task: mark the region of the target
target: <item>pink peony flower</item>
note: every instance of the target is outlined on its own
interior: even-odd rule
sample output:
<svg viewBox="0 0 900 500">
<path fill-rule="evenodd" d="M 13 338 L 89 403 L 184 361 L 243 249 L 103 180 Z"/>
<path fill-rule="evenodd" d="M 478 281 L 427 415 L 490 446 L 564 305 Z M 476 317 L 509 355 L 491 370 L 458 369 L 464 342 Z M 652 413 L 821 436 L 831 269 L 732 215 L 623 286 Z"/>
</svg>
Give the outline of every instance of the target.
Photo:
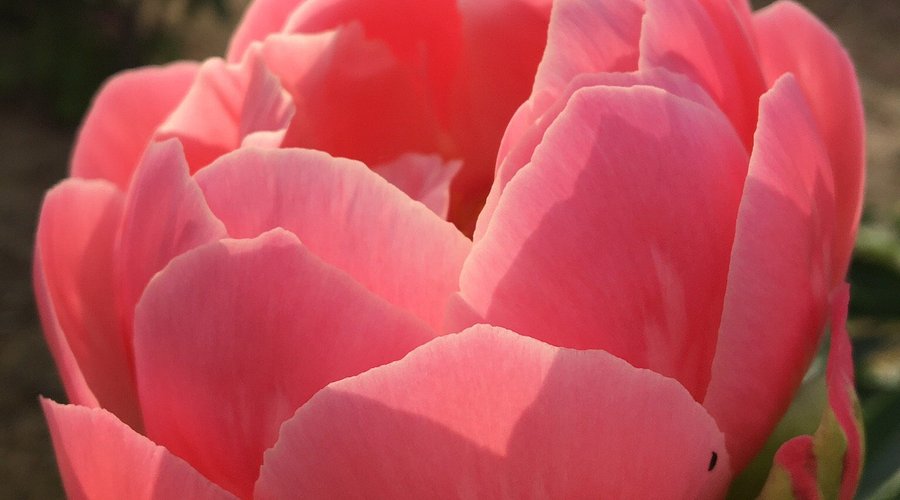
<svg viewBox="0 0 900 500">
<path fill-rule="evenodd" d="M 754 15 L 743 0 L 555 0 L 356 0 L 259 0 L 248 9 L 224 59 L 134 70 L 115 77 L 101 90 L 81 130 L 72 159 L 72 176 L 46 194 L 38 230 L 33 277 L 44 330 L 71 404 L 43 401 L 66 491 L 73 498 L 693 498 L 722 497 L 736 474 L 755 456 L 786 409 L 830 324 L 829 406 L 818 435 L 795 437 L 779 449 L 763 494 L 852 498 L 860 471 L 861 445 L 846 324 L 848 289 L 843 283 L 859 217 L 863 168 L 861 104 L 852 64 L 834 36 L 802 7 L 784 1 Z"/>
</svg>

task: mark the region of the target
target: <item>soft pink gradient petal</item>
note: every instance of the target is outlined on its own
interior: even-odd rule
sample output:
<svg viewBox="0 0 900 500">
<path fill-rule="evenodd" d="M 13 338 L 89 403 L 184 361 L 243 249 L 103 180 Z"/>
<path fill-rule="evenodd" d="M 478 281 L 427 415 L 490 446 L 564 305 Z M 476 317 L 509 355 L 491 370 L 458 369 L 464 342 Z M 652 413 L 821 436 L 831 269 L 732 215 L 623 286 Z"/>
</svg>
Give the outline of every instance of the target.
<svg viewBox="0 0 900 500">
<path fill-rule="evenodd" d="M 234 497 L 206 479 L 187 463 L 133 430 L 106 410 L 59 404 L 42 398 L 41 402 L 53 440 L 56 457 L 68 498 L 75 500 L 88 499 L 92 500 L 147 499 L 167 500 L 174 498 L 207 499 L 228 499 Z"/>
<path fill-rule="evenodd" d="M 508 155 L 522 140 L 522 136 L 555 104 L 559 113 L 558 101 L 579 75 L 599 73 L 635 71 L 638 66 L 638 47 L 644 3 L 640 0 L 615 1 L 605 0 L 558 0 L 554 4 L 547 34 L 547 44 L 538 68 L 530 98 L 518 108 L 509 123 L 502 138 L 497 161 L 498 168 Z"/>
<path fill-rule="evenodd" d="M 234 63 L 241 61 L 247 49 L 253 42 L 263 40 L 269 35 L 281 31 L 290 15 L 304 0 L 254 0 L 246 10 L 238 27 L 230 40 L 227 52 L 227 61 Z"/>
<path fill-rule="evenodd" d="M 448 112 L 451 83 L 460 63 L 461 23 L 455 0 L 382 0 L 375 2 L 368 0 L 307 0 L 292 13 L 284 32 L 295 33 L 315 33 L 330 30 L 352 23 L 359 23 L 367 39 L 383 42 L 397 59 L 402 67 L 422 80 L 427 86 L 440 114 Z"/>
<path fill-rule="evenodd" d="M 325 264 L 304 248 L 295 236 L 279 228 L 251 240 L 224 240 L 205 245 L 177 257 L 149 283 L 135 313 L 135 352 L 139 394 L 148 436 L 183 458 L 216 483 L 241 497 L 249 497 L 266 449 L 275 443 L 280 424 L 317 391 L 331 382 L 395 360 L 435 336 L 424 324 L 366 291 L 345 274 Z"/>
<path fill-rule="evenodd" d="M 833 254 L 832 285 L 840 284 L 846 275 L 861 212 L 865 170 L 864 131 L 863 111 L 857 79 L 851 60 L 839 41 L 829 29 L 800 5 L 792 2 L 780 1 L 755 15 L 754 22 L 758 36 L 763 69 L 768 81 L 773 82 L 786 72 L 794 73 L 810 105 L 827 149 L 834 175 L 837 212 L 837 224 L 835 232 L 835 250 Z"/>
<path fill-rule="evenodd" d="M 71 175 L 76 177 L 108 179 L 123 190 L 127 189 L 131 176 L 156 129 L 167 117 L 186 94 L 198 70 L 197 63 L 182 62 L 160 67 L 149 67 L 126 71 L 111 78 L 98 93 L 80 129 L 71 161 Z"/>
<path fill-rule="evenodd" d="M 518 106 L 528 98 L 540 59 L 546 45 L 551 2 L 547 0 L 461 0 L 457 2 L 462 25 L 462 60 L 460 70 L 455 77 L 450 114 L 450 130 L 464 163 L 461 173 L 454 179 L 451 214 L 451 219 L 470 230 L 493 179 L 498 146 L 509 121 Z"/>
<path fill-rule="evenodd" d="M 710 385 L 704 403 L 726 434 L 729 450 L 737 470 L 742 469 L 758 451 L 785 410 L 817 348 L 826 317 L 831 272 L 830 245 L 832 238 L 834 211 L 833 181 L 824 147 L 802 93 L 794 78 L 788 74 L 760 99 L 760 119 L 738 219 L 719 336 Z"/>
<path fill-rule="evenodd" d="M 556 101 L 545 110 L 542 115 L 535 120 L 527 118 L 531 113 L 530 103 L 526 102 L 516 113 L 505 136 L 498 162 L 496 174 L 484 207 L 479 215 L 473 239 L 477 241 L 482 237 L 493 214 L 504 188 L 519 170 L 529 164 L 536 148 L 542 140 L 547 130 L 563 110 L 574 93 L 583 88 L 599 86 L 632 87 L 638 85 L 654 86 L 676 95 L 715 109 L 715 104 L 702 88 L 685 77 L 662 69 L 651 69 L 638 72 L 588 73 L 575 76 L 563 90 L 553 93 L 558 95 Z"/>
<path fill-rule="evenodd" d="M 640 46 L 640 68 L 663 67 L 689 76 L 705 87 L 733 123 L 748 150 L 752 144 L 757 117 L 757 99 L 765 91 L 766 87 L 751 39 L 741 26 L 739 12 L 724 1 L 707 1 L 705 6 L 695 0 L 646 0 L 646 14 L 643 19 Z"/>
<path fill-rule="evenodd" d="M 113 259 L 119 303 L 122 310 L 126 344 L 130 352 L 134 308 L 151 278 L 173 258 L 193 248 L 226 236 L 225 226 L 210 211 L 196 182 L 191 178 L 181 145 L 176 139 L 150 145 L 137 171 L 127 196 L 118 248 Z"/>
<path fill-rule="evenodd" d="M 56 361 L 69 398 L 75 403 L 91 407 L 104 406 L 130 425 L 140 427 L 140 418 L 135 395 L 134 380 L 120 324 L 111 266 L 115 240 L 119 227 L 123 204 L 123 196 L 112 183 L 104 180 L 69 179 L 49 191 L 44 201 L 38 226 L 35 254 L 35 284 L 38 305 L 47 340 Z"/>
<path fill-rule="evenodd" d="M 559 349 L 496 327 L 481 325 L 460 334 L 438 338 L 397 362 L 330 385 L 306 404 L 282 427 L 277 445 L 266 453 L 256 492 L 258 498 L 489 498 L 693 498 L 723 494 L 731 474 L 722 436 L 714 422 L 677 382 L 649 371 L 637 369 L 605 352 Z M 714 452 L 715 466 L 709 469 Z"/>
<path fill-rule="evenodd" d="M 266 68 L 259 48 L 253 47 L 247 51 L 241 63 L 229 64 L 220 59 L 209 59 L 201 67 L 197 77 L 184 99 L 160 127 L 154 137 L 158 140 L 178 138 L 184 146 L 186 156 L 192 172 L 199 170 L 219 156 L 240 146 L 244 138 L 255 132 L 269 132 L 286 130 L 294 113 L 294 108 L 289 95 L 281 86 L 279 80 Z"/>
<path fill-rule="evenodd" d="M 566 87 L 571 80 L 580 74 L 587 73 L 634 71 L 638 69 L 638 47 L 641 31 L 641 19 L 644 13 L 643 0 L 557 0 L 553 6 L 548 32 L 547 46 L 536 74 L 532 96 L 535 118 L 541 114 Z M 545 99 L 544 92 L 549 92 L 549 99 Z"/>
<path fill-rule="evenodd" d="M 232 237 L 247 238 L 276 227 L 282 227 L 296 234 L 306 247 L 324 261 L 346 272 L 375 294 L 419 317 L 436 330 L 441 330 L 446 300 L 458 289 L 459 272 L 472 244 L 458 230 L 372 172 L 361 163 L 310 150 L 253 150 L 247 149 L 225 156 L 196 176 L 212 211 L 223 221 Z"/>
<path fill-rule="evenodd" d="M 830 309 L 830 324 L 831 328 L 830 347 L 826 372 L 829 404 L 847 440 L 847 446 L 839 494 L 840 500 L 851 500 L 854 496 L 860 479 L 863 462 L 863 440 L 860 417 L 856 412 L 857 404 L 855 391 L 854 370 L 850 339 L 846 327 L 850 295 L 849 285 L 843 283 L 832 293 Z"/>
<path fill-rule="evenodd" d="M 361 24 L 355 21 L 333 31 L 311 34 L 281 35 L 267 39 L 262 50 L 267 65 L 291 94 L 296 108 L 296 114 L 288 128 L 284 141 L 284 146 L 317 149 L 336 155 L 360 160 L 370 165 L 389 161 L 406 152 L 434 153 L 440 151 L 441 135 L 437 113 L 432 104 L 426 83 L 416 71 L 405 66 L 383 41 L 369 39 Z"/>
<path fill-rule="evenodd" d="M 405 193 L 411 198 L 421 202 L 437 215 L 443 219 L 447 218 L 450 200 L 450 184 L 454 177 L 459 171 L 462 165 L 460 161 L 445 162 L 439 155 L 424 155 L 412 153 L 407 153 L 390 162 L 373 167 L 373 171 Z"/>
<path fill-rule="evenodd" d="M 706 389 L 717 333 L 740 192 L 748 161 L 742 144 L 721 112 L 653 87 L 587 87 L 577 91 L 545 134 L 530 163 L 510 181 L 485 232 L 466 261 L 460 280 L 461 296 L 484 321 L 563 347 L 604 349 L 632 363 L 678 379 L 700 401 Z M 450 329 L 466 326 L 450 319 Z"/>
</svg>

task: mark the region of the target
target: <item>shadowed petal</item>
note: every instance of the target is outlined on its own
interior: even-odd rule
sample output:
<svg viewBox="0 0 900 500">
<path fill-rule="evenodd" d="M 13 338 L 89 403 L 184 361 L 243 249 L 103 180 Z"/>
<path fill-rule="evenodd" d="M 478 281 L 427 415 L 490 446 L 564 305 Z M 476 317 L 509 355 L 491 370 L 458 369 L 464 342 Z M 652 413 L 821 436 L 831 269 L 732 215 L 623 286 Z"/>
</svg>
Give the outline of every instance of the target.
<svg viewBox="0 0 900 500">
<path fill-rule="evenodd" d="M 849 263 L 861 212 L 865 166 L 863 110 L 856 75 L 851 60 L 839 41 L 827 27 L 801 6 L 793 2 L 781 1 L 755 14 L 754 23 L 758 36 L 763 70 L 768 81 L 773 82 L 786 72 L 793 72 L 807 99 L 824 140 L 834 177 L 837 223 L 834 234 L 835 248 L 832 258 L 832 287 L 843 282 Z"/>
<path fill-rule="evenodd" d="M 723 1 L 698 2 L 694 0 L 646 0 L 646 14 L 643 19 L 640 46 L 640 68 L 663 67 L 689 76 L 705 88 L 732 122 L 748 150 L 752 144 L 757 118 L 757 99 L 766 89 L 751 38 L 741 27 L 739 12 Z"/>
<path fill-rule="evenodd" d="M 718 343 L 709 390 L 704 403 L 726 434 L 730 453 L 738 471 L 755 455 L 787 407 L 819 343 L 820 334 L 825 323 L 831 272 L 829 248 L 833 232 L 834 204 L 833 185 L 828 159 L 805 100 L 794 78 L 786 75 L 760 100 L 760 119 L 738 219 Z"/>
<path fill-rule="evenodd" d="M 267 452 L 256 490 L 258 498 L 302 497 L 307 498 L 597 498 L 686 498 L 722 494 L 731 474 L 722 436 L 711 418 L 678 383 L 655 373 L 635 368 L 605 352 L 562 350 L 499 328 L 479 325 L 465 332 L 436 339 L 400 361 L 327 386 L 283 425 L 277 445 Z"/>
<path fill-rule="evenodd" d="M 150 282 L 135 312 L 135 355 L 140 398 L 148 436 L 191 463 L 200 472 L 233 493 L 248 497 L 258 474 L 264 450 L 275 443 L 279 426 L 303 403 L 326 384 L 397 359 L 435 335 L 424 324 L 366 291 L 348 276 L 322 262 L 303 247 L 294 235 L 278 228 L 251 240 L 225 240 L 204 245 L 177 257 Z"/>
<path fill-rule="evenodd" d="M 59 404 L 43 398 L 41 402 L 53 440 L 56 457 L 67 495 L 70 499 L 113 500 L 124 499 L 145 500 L 166 500 L 174 498 L 207 499 L 228 499 L 234 497 L 206 479 L 184 461 L 130 428 L 106 410 Z"/>
<path fill-rule="evenodd" d="M 112 411 L 129 425 L 140 427 L 140 418 L 134 391 L 133 377 L 118 312 L 111 262 L 122 213 L 123 197 L 113 184 L 104 180 L 69 179 L 49 191 L 42 208 L 36 241 L 34 277 L 37 301 L 46 337 L 57 364 L 69 398 L 77 404 L 93 407 L 100 405 Z"/>
<path fill-rule="evenodd" d="M 462 297 L 484 321 L 563 347 L 604 349 L 632 363 L 678 379 L 699 401 L 706 389 L 718 328 L 736 214 L 747 161 L 743 148 L 726 118 L 716 110 L 653 87 L 589 87 L 577 91 L 545 134 L 529 165 L 521 169 L 505 188 L 492 219 L 464 265 L 460 283 Z M 450 328 L 466 327 L 451 320 Z"/>
</svg>

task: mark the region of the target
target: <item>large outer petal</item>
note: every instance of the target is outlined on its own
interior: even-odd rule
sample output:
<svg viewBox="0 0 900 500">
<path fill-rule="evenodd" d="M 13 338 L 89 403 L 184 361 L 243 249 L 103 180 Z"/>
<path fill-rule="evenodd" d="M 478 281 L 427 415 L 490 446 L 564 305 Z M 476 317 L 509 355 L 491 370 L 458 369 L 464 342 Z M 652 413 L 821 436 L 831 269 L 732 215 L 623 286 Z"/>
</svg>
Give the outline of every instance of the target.
<svg viewBox="0 0 900 500">
<path fill-rule="evenodd" d="M 640 45 L 640 68 L 660 67 L 686 74 L 705 87 L 732 122 L 748 149 L 752 143 L 757 117 L 757 99 L 766 89 L 751 37 L 742 28 L 739 11 L 723 0 L 702 2 L 694 0 L 646 0 L 646 14 L 643 20 Z"/>
<path fill-rule="evenodd" d="M 726 434 L 730 453 L 738 471 L 754 456 L 787 407 L 815 351 L 825 323 L 831 272 L 830 246 L 834 221 L 834 189 L 828 160 L 821 139 L 802 93 L 792 76 L 785 76 L 760 100 L 760 119 L 738 219 L 719 338 L 709 389 L 704 403 Z"/>
<path fill-rule="evenodd" d="M 246 149 L 222 158 L 196 176 L 212 211 L 225 223 L 230 236 L 237 238 L 252 237 L 275 227 L 282 227 L 296 234 L 308 249 L 326 262 L 350 274 L 354 279 L 379 296 L 421 318 L 437 331 L 441 328 L 445 304 L 451 294 L 457 290 L 459 272 L 472 243 L 451 225 L 408 197 L 358 162 L 310 150 L 256 150 Z"/>
<path fill-rule="evenodd" d="M 45 399 L 41 401 L 51 434 L 61 474 L 68 498 L 75 500 L 117 500 L 122 499 L 139 500 L 183 498 L 198 499 L 228 499 L 234 497 L 206 479 L 185 462 L 136 432 L 105 410 L 71 405 L 61 405 Z"/>
<path fill-rule="evenodd" d="M 545 135 L 531 162 L 508 183 L 483 238 L 476 244 L 463 269 L 460 281 L 462 299 L 485 321 L 561 346 L 604 349 L 634 364 L 679 379 L 699 401 L 705 392 L 718 328 L 736 214 L 747 163 L 743 147 L 726 118 L 716 110 L 655 88 L 639 87 L 595 87 L 578 90 Z"/>
<path fill-rule="evenodd" d="M 760 48 L 761 59 L 766 78 L 772 83 L 786 72 L 794 73 L 810 105 L 827 149 L 835 181 L 835 195 L 837 210 L 837 226 L 834 234 L 835 250 L 833 254 L 832 285 L 841 284 L 847 271 L 861 212 L 865 165 L 863 112 L 858 84 L 851 60 L 839 41 L 828 28 L 802 7 L 792 2 L 779 2 L 755 15 L 754 21 Z"/>
<path fill-rule="evenodd" d="M 639 370 L 605 352 L 559 349 L 499 328 L 480 325 L 460 334 L 442 337 L 414 351 L 403 360 L 333 384 L 315 396 L 284 425 L 277 445 L 267 452 L 256 491 L 259 498 L 568 498 L 694 498 L 722 493 L 731 475 L 722 435 L 710 417 L 677 382 L 646 370 Z"/>
<path fill-rule="evenodd" d="M 69 398 L 75 403 L 92 407 L 100 405 L 114 412 L 124 421 L 134 426 L 140 425 L 133 379 L 115 300 L 116 293 L 110 264 L 122 213 L 123 196 L 112 183 L 102 180 L 69 179 L 49 191 L 43 204 L 37 233 L 35 255 L 35 290 L 44 330 Z"/>
<path fill-rule="evenodd" d="M 127 189 L 131 176 L 156 129 L 166 118 L 186 94 L 198 70 L 198 64 L 184 62 L 161 67 L 148 67 L 124 72 L 110 79 L 99 92 L 79 132 L 71 163 L 71 174 L 76 177 L 108 179 L 123 190 Z"/>
<path fill-rule="evenodd" d="M 277 229 L 251 240 L 224 240 L 196 248 L 175 259 L 150 282 L 135 312 L 135 353 L 139 393 L 148 436 L 192 464 L 207 477 L 236 494 L 248 497 L 258 474 L 264 450 L 275 443 L 279 426 L 303 403 L 326 384 L 397 359 L 435 335 L 424 324 L 366 291 L 343 273 L 322 262 L 304 248 L 293 234 Z"/>
</svg>

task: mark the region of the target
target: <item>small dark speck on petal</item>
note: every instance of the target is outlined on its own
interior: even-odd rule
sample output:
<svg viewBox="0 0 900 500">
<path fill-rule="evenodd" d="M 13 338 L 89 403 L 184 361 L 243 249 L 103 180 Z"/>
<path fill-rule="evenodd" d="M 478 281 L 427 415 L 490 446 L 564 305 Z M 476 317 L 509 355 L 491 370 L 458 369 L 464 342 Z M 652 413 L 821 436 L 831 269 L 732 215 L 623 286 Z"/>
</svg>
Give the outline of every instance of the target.
<svg viewBox="0 0 900 500">
<path fill-rule="evenodd" d="M 711 455 L 711 456 L 708 467 L 708 471 L 712 471 L 715 467 L 717 462 L 717 453 L 713 451 Z"/>
</svg>

